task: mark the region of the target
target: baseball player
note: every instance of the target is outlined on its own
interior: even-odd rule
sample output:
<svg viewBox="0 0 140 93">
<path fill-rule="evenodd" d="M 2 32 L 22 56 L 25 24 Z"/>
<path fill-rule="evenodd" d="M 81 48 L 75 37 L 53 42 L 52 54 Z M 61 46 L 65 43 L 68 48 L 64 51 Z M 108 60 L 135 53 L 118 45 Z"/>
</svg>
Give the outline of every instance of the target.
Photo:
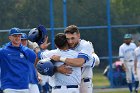
<svg viewBox="0 0 140 93">
<path fill-rule="evenodd" d="M 92 69 L 94 66 L 96 60 L 97 62 L 97 58 L 99 62 L 99 60 L 98 56 L 95 54 L 94 56 L 94 50 L 92 45 L 91 42 L 85 40 L 81 40 L 80 37 L 80 33 L 77 27 L 78 26 L 72 25 L 71 25 L 67 27 L 64 32 L 66 36 L 69 46 L 69 48 L 70 48 L 75 51 L 82 54 L 82 55 L 86 55 L 86 63 L 83 64 L 82 69 L 82 74 L 80 88 L 80 93 L 93 93 L 92 77 L 93 76 Z M 61 60 L 61 56 L 59 60 L 61 61 L 63 61 L 63 59 Z M 91 60 L 91 58 L 94 58 L 94 60 Z M 99 63 L 98 61 L 97 63 Z"/>
<path fill-rule="evenodd" d="M 82 46 L 86 49 L 84 51 L 88 54 L 91 56 L 91 55 L 95 56 L 96 59 L 94 60 L 98 60 L 97 64 L 98 63 L 99 64 L 99 59 L 97 55 L 95 54 L 91 54 L 95 52 L 94 51 L 92 44 L 89 42 L 88 41 L 85 43 L 84 42 L 84 40 L 81 40 L 83 43 Z M 91 92 L 92 92 L 92 88 L 91 84 L 92 86 L 92 82 L 91 79 L 92 75 L 90 76 L 82 74 L 84 75 L 83 78 L 85 75 L 86 79 L 85 78 L 81 81 L 83 81 L 85 85 L 84 88 L 87 88 L 83 90 Z M 62 73 L 65 74 L 65 73 L 69 73 L 71 72 L 67 69 L 65 68 L 64 67 L 66 66 L 64 66 L 57 67 L 57 70 Z M 92 68 L 91 67 L 95 66 L 94 65 L 94 61 L 90 61 L 92 62 L 86 63 L 85 67 L 87 64 L 88 68 L 89 68 L 91 69 L 87 71 L 88 72 L 92 74 Z M 87 86 L 87 83 L 90 83 L 88 85 L 90 85 L 91 87 L 90 88 Z M 78 37 L 79 38 L 78 36 L 79 34 L 79 30 L 78 32 L 77 39 Z M 82 50 L 81 49 L 77 52 L 80 52 L 80 50 L 82 51 L 84 50 Z M 79 40 L 80 39 L 78 39 L 78 40 L 78 44 L 80 40 Z M 75 46 L 77 44 L 77 40 L 76 42 Z M 88 47 L 88 51 L 87 53 L 87 48 Z M 86 45 L 88 46 L 86 46 L 84 46 L 84 44 Z M 82 89 L 81 91 L 84 92 Z M 62 68 L 59 67 L 63 67 L 64 68 Z M 85 72 L 83 73 L 86 73 L 86 70 Z M 84 54 L 86 53 L 81 53 Z M 91 78 L 86 78 L 89 77 Z M 90 90 L 91 88 L 91 91 L 88 90 Z M 81 48 L 81 44 L 80 47 Z M 90 50 L 90 54 L 89 52 Z"/>
<path fill-rule="evenodd" d="M 29 77 L 30 81 L 29 86 L 29 93 L 39 93 L 39 89 L 37 83 L 38 85 L 38 82 L 36 70 L 34 64 L 33 63 L 35 62 L 29 64 L 29 66 L 30 70 L 28 71 L 30 72 Z M 28 38 L 26 34 L 24 33 L 22 33 L 21 40 L 21 42 L 23 46 L 27 46 L 28 42 Z"/>
<path fill-rule="evenodd" d="M 137 74 L 139 82 L 140 80 L 140 38 L 138 41 L 138 46 L 135 50 L 136 59 L 135 60 L 135 73 Z"/>
<path fill-rule="evenodd" d="M 135 55 L 134 51 L 136 48 L 136 47 L 135 43 L 131 42 L 132 40 L 132 35 L 130 34 L 125 34 L 124 37 L 124 42 L 119 48 L 119 56 L 121 57 L 120 60 L 121 61 L 123 62 L 125 68 L 126 74 L 126 78 L 130 92 L 131 93 L 132 93 L 133 88 L 132 87 L 132 73 L 134 75 L 135 83 L 135 92 L 137 93 L 138 85 L 139 83 L 137 75 L 134 73 L 134 65 Z"/>
<path fill-rule="evenodd" d="M 60 65 L 67 64 L 64 66 L 67 66 L 73 70 L 71 74 L 67 74 L 67 73 L 64 74 L 57 72 L 56 71 L 51 81 L 53 81 L 53 83 L 51 83 L 52 89 L 52 93 L 80 93 L 79 90 L 79 85 L 81 81 L 81 67 L 85 61 L 87 57 L 83 56 L 83 54 L 77 53 L 77 52 L 70 49 L 69 48 L 67 40 L 65 35 L 61 33 L 60 33 L 55 36 L 55 40 L 54 40 L 56 45 L 59 49 L 52 50 L 47 52 L 42 53 L 41 56 L 44 58 L 42 59 L 47 58 L 48 58 L 48 57 L 52 59 L 55 58 L 56 55 L 61 56 L 60 60 L 59 62 L 55 62 L 54 65 L 57 67 L 62 66 Z M 76 62 L 70 62 L 70 60 L 76 60 Z"/>
<path fill-rule="evenodd" d="M 1 76 L 1 88 L 2 88 L 4 93 L 29 93 L 28 84 L 29 86 L 29 63 L 31 62 L 35 62 L 36 54 L 30 49 L 26 47 L 21 44 L 21 32 L 19 28 L 11 28 L 9 32 L 9 36 L 10 42 L 6 44 L 3 48 L 0 49 L 0 60 Z"/>
</svg>

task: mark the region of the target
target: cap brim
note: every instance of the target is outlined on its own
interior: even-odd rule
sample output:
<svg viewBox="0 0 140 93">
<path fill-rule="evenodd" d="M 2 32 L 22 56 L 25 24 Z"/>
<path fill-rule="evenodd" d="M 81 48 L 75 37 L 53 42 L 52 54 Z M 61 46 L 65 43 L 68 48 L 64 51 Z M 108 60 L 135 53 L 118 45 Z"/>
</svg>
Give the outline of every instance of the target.
<svg viewBox="0 0 140 93">
<path fill-rule="evenodd" d="M 22 33 L 13 33 L 15 34 L 10 34 L 10 36 L 13 35 L 22 35 Z"/>
</svg>

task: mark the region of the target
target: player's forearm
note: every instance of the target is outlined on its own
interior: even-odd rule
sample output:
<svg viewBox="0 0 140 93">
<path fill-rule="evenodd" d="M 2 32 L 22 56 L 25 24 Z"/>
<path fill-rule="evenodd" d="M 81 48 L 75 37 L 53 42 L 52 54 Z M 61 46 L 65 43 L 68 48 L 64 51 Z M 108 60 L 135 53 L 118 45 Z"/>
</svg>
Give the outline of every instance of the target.
<svg viewBox="0 0 140 93">
<path fill-rule="evenodd" d="M 73 58 L 75 59 L 70 58 L 66 58 L 65 62 L 64 63 L 70 66 L 80 67 L 84 64 L 85 60 L 82 58 Z M 60 61 L 61 61 L 61 60 L 60 59 Z"/>
<path fill-rule="evenodd" d="M 85 60 L 84 58 L 70 58 L 62 57 L 55 55 L 54 55 L 50 58 L 52 59 L 57 62 L 59 62 L 57 61 L 63 62 L 68 65 L 71 66 L 80 67 L 84 64 Z"/>
</svg>

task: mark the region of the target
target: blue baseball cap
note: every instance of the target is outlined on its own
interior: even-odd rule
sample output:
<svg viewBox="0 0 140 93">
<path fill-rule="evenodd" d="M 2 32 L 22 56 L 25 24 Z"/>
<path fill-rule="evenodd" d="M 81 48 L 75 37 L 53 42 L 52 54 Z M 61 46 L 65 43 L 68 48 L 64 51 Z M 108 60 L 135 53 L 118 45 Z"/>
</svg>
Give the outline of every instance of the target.
<svg viewBox="0 0 140 93">
<path fill-rule="evenodd" d="M 13 27 L 15 28 L 11 28 L 9 32 L 9 36 L 13 35 L 17 35 L 21 34 L 22 36 L 21 30 L 19 28 Z"/>
<path fill-rule="evenodd" d="M 28 38 L 26 33 L 22 33 L 21 39 L 24 40 L 22 39 L 27 40 Z"/>
<path fill-rule="evenodd" d="M 124 37 L 124 39 L 132 39 L 132 35 L 130 34 L 125 34 Z"/>
</svg>

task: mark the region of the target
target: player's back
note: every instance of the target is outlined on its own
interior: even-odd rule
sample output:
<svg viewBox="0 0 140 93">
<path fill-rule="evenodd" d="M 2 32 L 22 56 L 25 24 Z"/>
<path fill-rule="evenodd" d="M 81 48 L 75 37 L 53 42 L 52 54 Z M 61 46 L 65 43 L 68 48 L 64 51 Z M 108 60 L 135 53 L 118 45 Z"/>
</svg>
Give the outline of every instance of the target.
<svg viewBox="0 0 140 93">
<path fill-rule="evenodd" d="M 81 67 L 74 67 L 70 66 L 68 67 L 72 68 L 73 72 L 72 70 L 72 74 L 69 74 L 69 76 L 59 73 L 55 73 L 55 79 L 56 77 L 55 81 L 56 85 L 79 85 L 81 80 Z M 69 50 L 64 51 L 62 50 L 58 50 L 59 55 L 63 57 L 70 58 L 77 58 L 78 57 L 78 53 L 75 51 L 69 49 Z M 55 65 L 57 66 L 59 66 L 65 63 L 62 62 L 56 62 Z"/>
<path fill-rule="evenodd" d="M 68 75 L 62 74 L 58 72 L 57 71 L 51 79 L 51 82 L 52 80 L 55 86 L 58 85 L 79 85 L 81 81 L 81 67 L 74 67 L 68 66 L 71 67 L 73 71 L 72 70 L 72 74 Z M 42 57 L 44 58 L 49 57 L 49 58 L 54 55 L 57 55 L 68 58 L 77 58 L 78 57 L 78 53 L 75 51 L 70 49 L 63 51 L 64 50 L 54 49 L 56 50 L 47 51 L 46 53 L 42 53 Z M 58 67 L 59 66 L 63 65 L 65 63 L 61 62 L 55 62 L 54 65 Z"/>
</svg>

